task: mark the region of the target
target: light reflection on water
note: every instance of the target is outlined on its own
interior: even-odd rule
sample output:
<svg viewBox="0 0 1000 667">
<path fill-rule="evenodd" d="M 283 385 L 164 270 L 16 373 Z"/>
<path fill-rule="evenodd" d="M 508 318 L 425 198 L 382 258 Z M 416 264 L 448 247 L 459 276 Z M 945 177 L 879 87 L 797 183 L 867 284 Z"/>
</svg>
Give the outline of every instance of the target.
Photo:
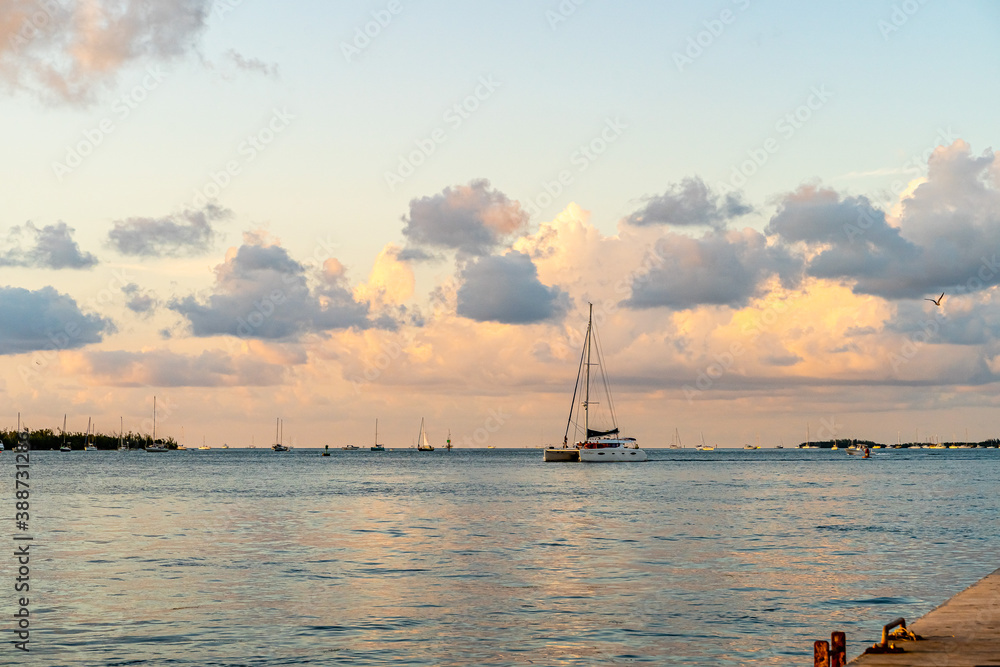
<svg viewBox="0 0 1000 667">
<path fill-rule="evenodd" d="M 807 665 L 813 641 L 845 629 L 852 655 L 876 640 L 882 624 L 900 615 L 913 619 L 996 568 L 998 499 L 992 488 L 1000 465 L 998 450 L 882 452 L 867 462 L 829 451 L 652 451 L 650 463 L 626 465 L 543 464 L 538 449 L 437 452 L 335 452 L 324 458 L 314 451 L 216 450 L 161 454 L 105 452 L 32 452 L 32 651 L 28 665 L 276 665 L 280 664 L 535 665 L 663 664 L 676 665 Z M 1 502 L 12 517 L 11 492 Z M 8 455 L 0 463 L 12 481 Z"/>
</svg>

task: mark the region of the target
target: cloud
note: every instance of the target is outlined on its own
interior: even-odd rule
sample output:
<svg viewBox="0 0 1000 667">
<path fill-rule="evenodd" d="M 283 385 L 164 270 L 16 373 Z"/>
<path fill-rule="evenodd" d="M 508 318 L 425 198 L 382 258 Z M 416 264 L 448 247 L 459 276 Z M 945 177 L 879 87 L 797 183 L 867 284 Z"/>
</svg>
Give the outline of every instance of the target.
<svg viewBox="0 0 1000 667">
<path fill-rule="evenodd" d="M 237 69 L 242 71 L 261 74 L 269 78 L 277 79 L 279 76 L 278 66 L 275 64 L 269 64 L 255 58 L 247 58 L 232 48 L 225 54 L 228 61 L 232 63 Z"/>
<path fill-rule="evenodd" d="M 281 339 L 296 340 L 306 333 L 350 328 L 391 327 L 395 324 L 384 319 L 370 320 L 368 306 L 354 300 L 351 290 L 340 271 L 325 271 L 322 283 L 312 290 L 309 286 L 305 267 L 290 257 L 285 249 L 275 245 L 262 245 L 261 239 L 247 235 L 242 246 L 230 250 L 224 263 L 215 268 L 216 280 L 214 291 L 204 302 L 192 296 L 172 300 L 167 306 L 187 318 L 194 336 L 227 335 L 253 339 Z"/>
<path fill-rule="evenodd" d="M 457 293 L 457 315 L 481 322 L 491 321 L 509 324 L 527 324 L 562 318 L 569 306 L 568 296 L 556 287 L 548 287 L 539 282 L 537 269 L 529 256 L 518 251 L 511 251 L 502 256 L 481 257 L 470 261 L 460 273 L 461 284 Z"/>
<path fill-rule="evenodd" d="M 959 140 L 950 146 L 937 148 L 929 160 L 928 176 L 903 200 L 897 227 L 890 225 L 884 212 L 872 206 L 865 197 L 843 197 L 831 190 L 805 186 L 784 198 L 766 230 L 788 242 L 801 242 L 812 251 L 806 270 L 811 276 L 852 282 L 855 293 L 876 295 L 889 299 L 912 299 L 943 292 L 974 292 L 1000 283 L 1000 187 L 995 176 L 999 162 L 991 151 L 974 158 L 967 143 Z"/>
<path fill-rule="evenodd" d="M 187 210 L 182 213 L 162 218 L 131 218 L 121 221 L 116 221 L 108 236 L 110 244 L 119 252 L 125 255 L 150 257 L 165 256 L 172 257 L 201 254 L 209 251 L 217 235 L 212 224 L 230 216 L 229 210 L 209 204 L 202 210 Z"/>
<path fill-rule="evenodd" d="M 647 198 L 644 207 L 628 216 L 626 220 L 629 224 L 641 226 L 665 224 L 677 226 L 707 226 L 717 229 L 723 229 L 729 220 L 754 212 L 752 207 L 744 202 L 741 195 L 737 193 L 728 193 L 723 197 L 713 193 L 701 178 L 695 177 L 683 179 L 681 183 L 670 186 L 663 194 Z"/>
<path fill-rule="evenodd" d="M 68 358 L 64 364 L 67 369 L 87 379 L 88 383 L 124 387 L 212 387 L 273 386 L 282 384 L 286 378 L 288 366 L 283 363 L 271 363 L 255 354 L 232 356 L 220 351 L 206 351 L 196 356 L 183 355 L 166 350 L 139 352 L 117 351 L 92 351 L 79 353 Z"/>
<path fill-rule="evenodd" d="M 631 295 L 624 303 L 635 309 L 665 307 L 682 310 L 704 305 L 724 305 L 736 308 L 745 306 L 751 298 L 762 294 L 769 279 L 777 274 L 787 286 L 797 283 L 802 261 L 783 246 L 769 245 L 764 235 L 748 228 L 741 231 L 709 232 L 699 239 L 672 233 L 665 235 L 656 244 L 657 259 L 648 272 L 637 276 L 631 281 Z"/>
<path fill-rule="evenodd" d="M 82 252 L 72 236 L 76 229 L 68 227 L 65 222 L 60 222 L 55 225 L 46 225 L 40 229 L 30 222 L 22 226 L 14 226 L 9 233 L 9 243 L 12 247 L 0 254 L 0 267 L 7 266 L 53 269 L 88 269 L 98 264 L 98 259 L 90 252 Z M 19 246 L 22 235 L 33 235 L 33 245 L 26 249 Z"/>
<path fill-rule="evenodd" d="M 23 0 L 5 0 L 0 11 L 0 76 L 10 88 L 29 91 L 47 100 L 75 104 L 85 104 L 92 101 L 98 89 L 112 85 L 119 71 L 130 65 L 148 61 L 166 61 L 182 56 L 194 48 L 205 26 L 205 17 L 212 0 L 89 0 L 78 2 Z"/>
<path fill-rule="evenodd" d="M 147 317 L 151 315 L 160 302 L 152 295 L 144 291 L 136 283 L 130 283 L 122 287 L 122 292 L 127 296 L 126 307 L 136 313 Z"/>
<path fill-rule="evenodd" d="M 528 225 L 528 217 L 518 202 L 510 200 L 505 194 L 491 188 L 489 181 L 482 178 L 463 185 L 445 188 L 440 194 L 411 200 L 409 216 L 402 218 L 405 224 L 403 233 L 414 248 L 408 248 L 400 255 L 401 259 L 428 259 L 427 249 L 442 249 L 455 250 L 465 256 L 484 256 L 508 242 Z"/>
<path fill-rule="evenodd" d="M 83 314 L 74 299 L 47 286 L 35 291 L 14 287 L 0 287 L 0 355 L 10 355 L 43 350 L 79 348 L 102 340 L 104 335 L 115 332 L 115 325 L 109 320 L 94 314 Z"/>
<path fill-rule="evenodd" d="M 367 283 L 358 284 L 354 289 L 355 298 L 359 301 L 366 301 L 377 304 L 399 305 L 409 300 L 413 295 L 415 287 L 415 278 L 413 270 L 408 264 L 399 259 L 401 248 L 390 243 L 381 251 L 376 259 Z"/>
</svg>

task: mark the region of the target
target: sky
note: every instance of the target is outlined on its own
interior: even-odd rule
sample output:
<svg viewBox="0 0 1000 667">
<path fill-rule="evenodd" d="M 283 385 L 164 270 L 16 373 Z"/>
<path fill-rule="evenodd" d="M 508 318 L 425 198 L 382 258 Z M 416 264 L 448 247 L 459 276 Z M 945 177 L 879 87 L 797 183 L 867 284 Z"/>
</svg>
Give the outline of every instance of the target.
<svg viewBox="0 0 1000 667">
<path fill-rule="evenodd" d="M 282 417 L 285 443 L 301 447 L 371 443 L 376 436 L 389 447 L 412 446 L 423 418 L 432 445 L 535 447 L 563 440 L 592 303 L 620 428 L 646 447 L 666 447 L 677 432 L 683 444 L 793 446 L 807 439 L 978 440 L 1000 436 L 995 414 L 1000 375 L 1000 154 L 996 154 L 1000 10 L 996 2 L 611 2 L 587 1 L 452 3 L 420 0 L 267 3 L 251 0 L 0 0 L 0 387 L 6 428 L 20 418 L 31 427 L 82 431 L 90 418 L 102 432 L 150 430 L 155 395 L 158 433 L 194 445 L 268 446 Z"/>
</svg>

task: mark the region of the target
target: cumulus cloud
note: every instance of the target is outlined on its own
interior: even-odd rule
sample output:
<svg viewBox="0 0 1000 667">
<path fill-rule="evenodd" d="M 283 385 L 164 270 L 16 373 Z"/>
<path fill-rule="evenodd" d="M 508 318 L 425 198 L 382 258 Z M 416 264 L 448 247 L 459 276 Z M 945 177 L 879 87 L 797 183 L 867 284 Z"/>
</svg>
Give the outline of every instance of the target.
<svg viewBox="0 0 1000 667">
<path fill-rule="evenodd" d="M 195 336 L 231 335 L 243 338 L 296 340 L 305 333 L 351 328 L 388 327 L 393 324 L 383 319 L 371 321 L 368 306 L 355 300 L 342 272 L 330 271 L 323 272 L 321 284 L 312 290 L 308 282 L 305 267 L 290 257 L 285 249 L 276 245 L 262 245 L 260 239 L 247 236 L 242 246 L 230 250 L 224 263 L 215 268 L 216 280 L 213 292 L 204 302 L 192 296 L 171 300 L 168 307 L 186 317 Z"/>
<path fill-rule="evenodd" d="M 183 55 L 193 49 L 205 26 L 205 19 L 212 0 L 88 0 L 80 2 L 39 2 L 35 0 L 5 0 L 0 8 L 0 76 L 10 88 L 30 91 L 46 99 L 65 103 L 82 104 L 91 102 L 97 89 L 111 85 L 120 69 L 136 63 L 169 60 Z"/>
<path fill-rule="evenodd" d="M 426 259 L 430 251 L 446 249 L 455 250 L 465 256 L 484 256 L 508 242 L 528 225 L 528 217 L 518 202 L 510 200 L 505 194 L 492 188 L 488 180 L 482 179 L 463 185 L 448 187 L 437 195 L 411 200 L 409 215 L 402 218 L 405 224 L 403 231 L 411 246 L 401 253 L 401 259 Z"/>
<path fill-rule="evenodd" d="M 210 204 L 200 210 L 187 210 L 182 213 L 161 218 L 131 218 L 115 222 L 108 236 L 110 244 L 119 252 L 126 255 L 151 257 L 162 256 L 172 257 L 201 254 L 210 250 L 217 234 L 213 224 L 230 216 L 228 210 Z"/>
<path fill-rule="evenodd" d="M 74 299 L 49 287 L 34 291 L 13 287 L 0 287 L 0 355 L 10 355 L 43 350 L 79 348 L 102 340 L 104 335 L 115 332 L 115 325 L 109 320 L 94 314 L 83 314 Z"/>
<path fill-rule="evenodd" d="M 545 286 L 538 280 L 538 271 L 530 257 L 520 252 L 511 251 L 502 256 L 481 257 L 470 261 L 462 270 L 460 276 L 461 284 L 457 293 L 457 314 L 476 321 L 491 321 L 509 324 L 526 324 L 561 318 L 568 308 L 569 302 L 568 296 L 558 288 Z"/>
<path fill-rule="evenodd" d="M 0 267 L 7 266 L 53 269 L 88 269 L 98 264 L 97 258 L 89 252 L 82 252 L 79 246 L 73 238 L 75 230 L 63 222 L 38 228 L 33 223 L 29 222 L 22 226 L 15 226 L 10 231 L 8 239 L 8 249 L 0 253 Z M 24 236 L 32 237 L 30 246 L 22 247 L 21 243 Z"/>
<path fill-rule="evenodd" d="M 704 305 L 724 305 L 736 308 L 745 306 L 750 299 L 761 294 L 768 280 L 777 274 L 786 285 L 796 284 L 801 268 L 801 260 L 781 245 L 769 245 L 765 236 L 749 228 L 742 231 L 711 232 L 698 239 L 674 233 L 666 234 L 656 243 L 656 257 L 648 273 L 636 277 L 631 283 L 631 295 L 624 304 L 636 309 L 662 307 L 682 310 Z"/>
<path fill-rule="evenodd" d="M 273 363 L 254 355 L 231 356 L 221 351 L 206 351 L 196 356 L 182 355 L 165 349 L 141 352 L 117 351 L 93 351 L 80 353 L 66 361 L 67 368 L 95 384 L 125 387 L 151 386 L 156 387 L 211 387 L 272 386 L 282 384 L 287 373 L 287 366 L 282 363 Z"/>
<path fill-rule="evenodd" d="M 930 158 L 928 176 L 903 202 L 897 227 L 890 225 L 885 214 L 863 197 L 842 197 L 832 190 L 804 187 L 784 198 L 766 230 L 788 242 L 801 242 L 814 251 L 806 268 L 811 276 L 852 282 L 855 293 L 876 295 L 890 299 L 912 299 L 942 292 L 972 292 L 1000 283 L 1000 197 L 1000 186 L 994 176 L 999 162 L 991 151 L 974 158 L 967 143 L 958 141 L 948 147 L 939 147 Z"/>
<path fill-rule="evenodd" d="M 413 270 L 408 263 L 399 260 L 399 256 L 402 249 L 394 244 L 389 244 L 379 253 L 367 282 L 357 285 L 354 290 L 355 297 L 360 301 L 367 301 L 371 303 L 397 305 L 404 303 L 412 297 L 415 289 L 415 278 Z M 341 275 L 344 267 L 340 267 Z"/>
<path fill-rule="evenodd" d="M 729 220 L 751 213 L 754 209 L 743 201 L 742 196 L 737 193 L 728 193 L 723 196 L 717 195 L 698 177 L 684 178 L 681 183 L 671 185 L 663 194 L 647 198 L 643 208 L 629 215 L 625 220 L 630 224 L 642 226 L 664 224 L 678 226 L 707 226 L 717 229 L 723 229 Z"/>
</svg>

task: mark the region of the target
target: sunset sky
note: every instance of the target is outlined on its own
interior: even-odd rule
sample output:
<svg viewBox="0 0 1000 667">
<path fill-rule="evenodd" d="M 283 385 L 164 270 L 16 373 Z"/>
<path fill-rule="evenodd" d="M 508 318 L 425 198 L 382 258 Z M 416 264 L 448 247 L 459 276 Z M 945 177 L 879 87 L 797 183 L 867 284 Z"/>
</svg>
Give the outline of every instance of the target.
<svg viewBox="0 0 1000 667">
<path fill-rule="evenodd" d="M 194 443 L 268 446 L 281 416 L 287 445 L 368 444 L 379 418 L 379 439 L 391 448 L 413 445 L 423 416 L 432 444 L 519 447 L 562 441 L 590 302 L 594 306 L 621 427 L 647 447 L 667 446 L 676 428 L 684 443 L 795 445 L 807 437 L 924 440 L 999 437 L 1000 339 L 1000 178 L 998 2 L 888 2 L 768 3 L 749 0 L 614 3 L 588 0 L 447 3 L 425 0 L 272 3 L 234 0 L 0 0 L 0 111 L 4 120 L 0 172 L 0 389 L 8 428 L 19 411 L 29 427 L 83 430 L 90 417 L 103 432 L 147 429 L 156 395 L 159 433 Z"/>
</svg>

